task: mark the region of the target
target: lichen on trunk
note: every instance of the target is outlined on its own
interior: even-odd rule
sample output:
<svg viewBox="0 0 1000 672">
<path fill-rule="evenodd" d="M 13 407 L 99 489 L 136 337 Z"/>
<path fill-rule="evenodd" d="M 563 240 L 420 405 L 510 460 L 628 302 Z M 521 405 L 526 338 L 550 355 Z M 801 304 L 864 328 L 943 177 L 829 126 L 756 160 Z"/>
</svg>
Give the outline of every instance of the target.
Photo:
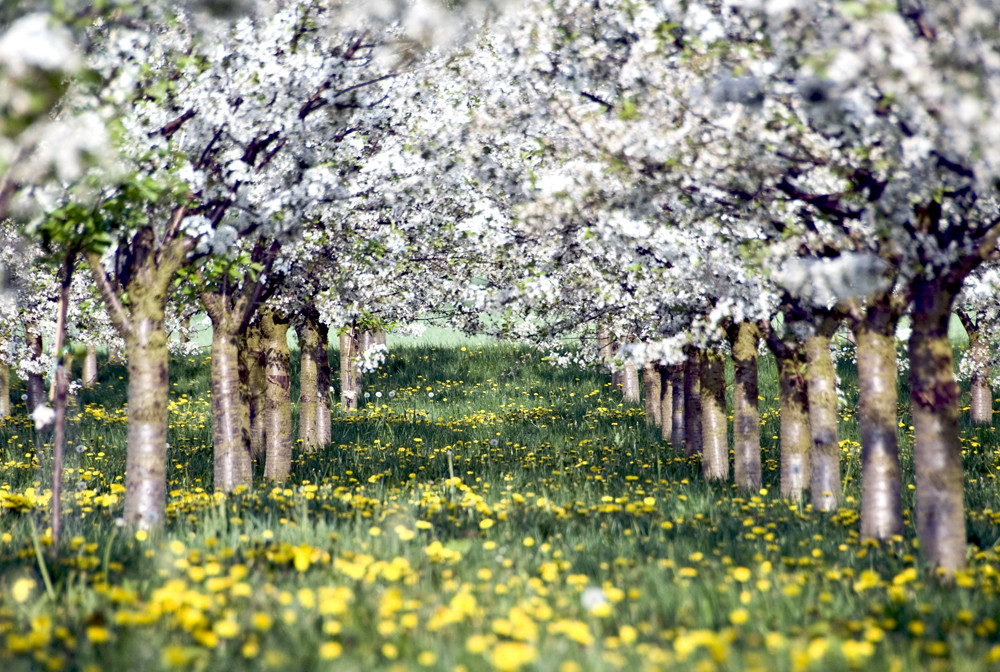
<svg viewBox="0 0 1000 672">
<path fill-rule="evenodd" d="M 239 486 L 251 486 L 249 477 L 251 457 L 243 433 L 243 405 L 240 390 L 238 339 L 232 316 L 213 316 L 213 334 L 211 348 L 211 394 L 214 453 L 214 484 L 217 491 L 230 492 Z"/>
<path fill-rule="evenodd" d="M 661 415 L 661 409 L 660 388 L 661 384 L 659 371 L 656 364 L 652 362 L 648 362 L 643 366 L 642 379 L 643 379 L 645 412 L 645 422 L 647 426 L 659 426 L 662 424 Z"/>
<path fill-rule="evenodd" d="M 700 393 L 700 402 L 702 410 L 701 423 L 702 447 L 702 470 L 705 480 L 728 480 L 729 472 L 728 423 L 727 418 L 725 392 L 726 388 L 725 375 L 725 361 L 723 355 L 716 351 L 709 350 L 704 352 L 702 359 Z"/>
<path fill-rule="evenodd" d="M 245 406 L 244 414 L 248 435 L 250 454 L 252 458 L 263 459 L 266 451 L 266 427 L 264 419 L 266 380 L 261 330 L 259 321 L 249 325 L 241 341 L 240 357 L 245 368 L 246 392 L 243 399 Z"/>
<path fill-rule="evenodd" d="M 859 421 L 861 437 L 861 469 L 862 491 L 860 530 L 862 539 L 887 540 L 903 532 L 901 493 L 901 471 L 899 459 L 897 423 L 897 369 L 895 339 L 896 320 L 892 318 L 883 300 L 870 305 L 864 318 L 854 325 L 859 394 Z"/>
<path fill-rule="evenodd" d="M 702 453 L 701 400 L 701 377 L 702 355 L 700 350 L 693 349 L 688 353 L 684 368 L 684 433 L 685 455 L 690 456 Z"/>
<path fill-rule="evenodd" d="M 669 442 L 671 438 L 672 428 L 673 396 L 673 386 L 671 376 L 671 366 L 661 364 L 657 366 L 656 373 L 659 379 L 659 398 L 658 402 L 659 408 L 658 413 L 660 421 L 661 440 Z"/>
<path fill-rule="evenodd" d="M 814 510 L 830 511 L 838 509 L 841 495 L 840 452 L 838 425 L 836 378 L 830 351 L 831 337 L 839 324 L 839 320 L 832 316 L 826 315 L 817 320 L 814 331 L 805 341 L 809 425 L 811 440 L 810 459 L 811 469 L 810 486 L 811 500 Z"/>
<path fill-rule="evenodd" d="M 637 367 L 632 364 L 626 363 L 621 372 L 621 389 L 624 402 L 638 404 L 640 400 L 638 373 Z"/>
<path fill-rule="evenodd" d="M 760 333 L 756 325 L 750 322 L 742 322 L 729 329 L 734 371 L 734 385 L 733 389 L 734 479 L 737 487 L 747 490 L 758 490 L 761 485 L 761 461 L 758 368 L 757 356 Z"/>
<path fill-rule="evenodd" d="M 909 342 L 911 411 L 914 429 L 913 457 L 915 470 L 917 531 L 922 552 L 929 565 L 939 567 L 949 575 L 966 566 L 966 528 L 964 515 L 963 468 L 958 426 L 959 412 L 959 389 L 954 377 L 952 348 L 947 336 L 952 301 L 957 288 L 949 287 L 944 280 L 918 278 L 913 285 L 913 326 Z"/>
<path fill-rule="evenodd" d="M 278 482 L 286 480 L 290 472 L 292 452 L 292 432 L 290 386 L 290 355 L 287 342 L 288 318 L 274 309 L 264 308 L 261 312 L 260 326 L 265 356 L 265 398 L 264 409 L 265 439 L 265 478 Z"/>
</svg>

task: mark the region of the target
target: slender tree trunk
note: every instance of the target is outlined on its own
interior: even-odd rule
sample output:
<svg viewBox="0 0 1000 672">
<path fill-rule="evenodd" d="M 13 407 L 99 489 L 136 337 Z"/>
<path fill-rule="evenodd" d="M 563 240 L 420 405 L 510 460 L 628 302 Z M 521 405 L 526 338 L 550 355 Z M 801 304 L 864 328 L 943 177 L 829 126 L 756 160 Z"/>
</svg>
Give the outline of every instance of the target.
<svg viewBox="0 0 1000 672">
<path fill-rule="evenodd" d="M 671 438 L 672 426 L 673 396 L 673 390 L 671 376 L 671 366 L 661 364 L 656 366 L 656 374 L 659 379 L 659 383 L 657 387 L 659 394 L 657 415 L 658 414 L 662 440 L 669 442 Z"/>
<path fill-rule="evenodd" d="M 840 321 L 830 317 L 823 317 L 819 322 L 814 333 L 805 340 L 809 425 L 812 442 L 810 453 L 811 470 L 810 487 L 812 506 L 817 511 L 835 511 L 840 503 L 841 490 L 840 457 L 837 404 L 836 379 L 834 367 L 830 352 L 831 338 Z"/>
<path fill-rule="evenodd" d="M 130 288 L 132 331 L 126 339 L 128 378 L 128 412 L 126 474 L 124 516 L 128 523 L 142 529 L 163 526 L 166 501 L 167 442 L 168 362 L 167 336 L 163 320 L 163 298 L 138 290 L 139 282 L 132 282 Z"/>
<path fill-rule="evenodd" d="M 45 404 L 45 394 L 44 375 L 37 373 L 29 373 L 26 382 L 27 410 L 30 415 L 37 406 Z M 34 324 L 27 324 L 25 330 L 26 342 L 30 359 L 35 362 L 41 361 L 43 353 L 43 343 L 42 336 Z"/>
<path fill-rule="evenodd" d="M 318 378 L 319 337 L 318 328 L 318 315 L 308 310 L 303 323 L 298 327 L 298 339 L 300 352 L 299 438 L 305 450 L 314 450 L 320 444 L 318 422 L 319 405 Z"/>
<path fill-rule="evenodd" d="M 245 470 L 241 477 L 252 484 L 253 460 L 254 454 L 251 443 L 250 386 L 250 356 L 247 341 L 247 333 L 252 326 L 237 337 L 237 361 L 239 382 L 241 451 L 246 457 Z"/>
<path fill-rule="evenodd" d="M 970 394 L 970 420 L 973 424 L 988 425 L 992 423 L 992 409 L 993 395 L 990 379 L 990 361 L 989 340 L 985 336 L 980 326 L 985 317 L 977 314 L 975 318 L 964 310 L 955 311 L 960 318 L 968 334 L 969 341 L 966 355 L 971 361 Z"/>
<path fill-rule="evenodd" d="M 267 382 L 265 370 L 265 353 L 260 322 L 249 325 L 244 339 L 245 347 L 244 361 L 247 368 L 247 384 L 248 392 L 245 398 L 247 408 L 246 412 L 248 420 L 250 455 L 258 459 L 265 459 L 266 449 L 265 401 Z"/>
<path fill-rule="evenodd" d="M 620 373 L 614 364 L 613 359 L 615 352 L 615 342 L 609 330 L 605 327 L 599 327 L 597 331 L 597 340 L 600 358 L 606 371 L 611 374 L 611 384 L 612 390 L 618 390 L 621 386 L 621 382 Z"/>
<path fill-rule="evenodd" d="M 789 348 L 776 354 L 779 376 L 780 436 L 781 458 L 780 490 L 783 496 L 790 499 L 799 499 L 807 486 L 810 473 L 809 449 L 810 445 L 807 386 L 803 371 L 805 367 L 805 358 L 801 350 Z"/>
<path fill-rule="evenodd" d="M 728 425 L 725 393 L 726 389 L 724 356 L 716 351 L 705 351 L 702 358 L 700 397 L 702 412 L 702 466 L 704 479 L 724 481 L 728 479 L 729 471 Z"/>
<path fill-rule="evenodd" d="M 190 341 L 190 316 L 187 316 L 181 319 L 181 328 L 178 334 L 178 340 L 179 344 L 184 345 L 188 344 Z"/>
<path fill-rule="evenodd" d="M 97 382 L 98 371 L 97 370 L 97 350 L 95 344 L 89 343 L 87 346 L 87 351 L 82 364 L 81 381 L 84 386 L 91 387 Z"/>
<path fill-rule="evenodd" d="M 703 449 L 701 419 L 702 412 L 701 403 L 701 380 L 702 352 L 693 349 L 688 355 L 684 367 L 684 398 L 685 455 L 690 456 L 701 453 Z"/>
<path fill-rule="evenodd" d="M 360 380 L 356 359 L 359 349 L 359 341 L 356 328 L 352 326 L 343 330 L 340 335 L 340 373 L 341 399 L 344 411 L 357 411 L 361 391 Z"/>
<path fill-rule="evenodd" d="M 371 348 L 377 344 L 377 336 L 375 331 L 370 330 L 361 331 L 359 338 L 359 353 L 364 354 Z"/>
<path fill-rule="evenodd" d="M 644 364 L 642 376 L 644 391 L 645 415 L 645 421 L 647 426 L 661 426 L 662 422 L 661 409 L 661 386 L 660 373 L 656 364 L 651 362 Z"/>
<path fill-rule="evenodd" d="M 734 371 L 734 403 L 733 416 L 734 438 L 734 481 L 739 488 L 755 491 L 761 487 L 761 455 L 757 352 L 760 336 L 759 330 L 754 323 L 742 322 L 730 330 Z"/>
<path fill-rule="evenodd" d="M 674 450 L 680 451 L 684 448 L 686 433 L 685 423 L 687 418 L 685 380 L 685 364 L 671 365 L 671 376 L 672 400 L 670 444 Z"/>
<path fill-rule="evenodd" d="M 859 393 L 859 419 L 862 449 L 861 463 L 862 495 L 860 528 L 861 538 L 885 540 L 903 533 L 903 524 L 901 498 L 901 472 L 898 447 L 897 418 L 897 369 L 895 339 L 896 320 L 883 302 L 871 302 L 865 318 L 854 326 L 856 344 Z"/>
<path fill-rule="evenodd" d="M 626 364 L 621 373 L 623 400 L 628 403 L 633 403 L 638 404 L 640 401 L 640 392 L 637 367 L 631 364 Z"/>
<path fill-rule="evenodd" d="M 66 322 L 70 299 L 70 290 L 73 272 L 76 265 L 76 252 L 64 259 L 61 277 L 55 340 L 53 349 L 56 363 L 51 394 L 54 404 L 53 463 L 50 506 L 51 518 L 51 533 L 53 553 L 58 554 L 61 533 L 61 497 L 66 435 L 66 414 L 69 385 L 68 371 L 72 358 L 63 355 L 66 330 Z"/>
<path fill-rule="evenodd" d="M 329 356 L 328 327 L 320 321 L 317 325 L 317 394 L 318 400 L 317 423 L 317 439 L 320 446 L 330 443 L 332 437 L 331 416 L 331 370 Z"/>
<path fill-rule="evenodd" d="M 930 566 L 939 566 L 949 575 L 966 565 L 966 533 L 963 496 L 963 468 L 958 428 L 959 404 L 959 390 L 953 374 L 953 355 L 947 332 L 954 292 L 941 281 L 919 278 L 914 282 L 913 327 L 909 341 L 911 408 L 914 430 L 914 461 L 916 481 L 916 508 L 917 530 L 923 555 Z"/>
<path fill-rule="evenodd" d="M 270 480 L 280 482 L 286 480 L 290 472 L 292 452 L 292 432 L 290 388 L 290 355 L 287 343 L 288 318 L 271 309 L 264 309 L 261 313 L 261 327 L 265 356 L 265 374 L 266 378 L 264 420 L 266 426 L 265 449 L 266 456 L 264 475 Z"/>
<path fill-rule="evenodd" d="M 224 311 L 222 305 L 208 310 L 212 322 L 213 332 L 211 347 L 211 385 L 214 455 L 214 484 L 217 491 L 229 493 L 239 486 L 251 487 L 252 483 L 247 478 L 251 458 L 243 434 L 243 404 L 240 393 L 238 334 L 238 317 Z"/>
<path fill-rule="evenodd" d="M 6 363 L 0 362 L 0 423 L 6 417 L 10 416 L 10 389 L 9 368 Z"/>
</svg>

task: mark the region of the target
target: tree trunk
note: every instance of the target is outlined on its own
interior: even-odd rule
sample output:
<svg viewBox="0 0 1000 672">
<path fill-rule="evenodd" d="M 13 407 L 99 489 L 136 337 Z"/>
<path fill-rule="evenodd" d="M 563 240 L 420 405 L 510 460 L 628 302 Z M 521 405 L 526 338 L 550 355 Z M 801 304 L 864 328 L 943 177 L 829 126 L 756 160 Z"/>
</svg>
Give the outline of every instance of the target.
<svg viewBox="0 0 1000 672">
<path fill-rule="evenodd" d="M 700 393 L 702 437 L 702 465 L 703 475 L 706 480 L 715 480 L 724 481 L 728 479 L 729 471 L 728 425 L 725 393 L 726 389 L 724 356 L 716 351 L 705 351 L 702 358 Z"/>
<path fill-rule="evenodd" d="M 265 401 L 266 381 L 264 354 L 260 323 L 254 323 L 247 328 L 243 341 L 242 359 L 246 368 L 246 382 L 247 392 L 244 398 L 246 422 L 249 439 L 250 457 L 260 459 L 265 457 L 266 447 Z"/>
<path fill-rule="evenodd" d="M 286 480 L 290 472 L 292 452 L 292 432 L 290 388 L 290 355 L 287 342 L 288 319 L 273 309 L 263 309 L 260 322 L 265 356 L 265 402 L 264 406 L 265 442 L 265 478 L 279 482 Z"/>
<path fill-rule="evenodd" d="M 351 326 L 342 331 L 340 335 L 340 374 L 341 398 L 343 409 L 348 412 L 357 410 L 361 392 L 360 379 L 356 359 L 359 349 L 359 341 L 356 328 Z"/>
<path fill-rule="evenodd" d="M 672 426 L 673 398 L 673 389 L 671 376 L 672 370 L 670 366 L 661 364 L 657 366 L 656 373 L 659 379 L 659 383 L 657 387 L 659 394 L 658 407 L 658 415 L 660 422 L 661 440 L 669 442 L 671 438 Z"/>
<path fill-rule="evenodd" d="M 250 385 L 250 360 L 247 332 L 254 327 L 250 327 L 237 337 L 237 362 L 239 382 L 240 412 L 240 430 L 242 450 L 247 456 L 245 477 L 252 483 L 253 462 L 254 454 L 251 442 Z"/>
<path fill-rule="evenodd" d="M 6 363 L 0 362 L 0 423 L 6 417 L 10 416 L 10 389 L 9 368 Z"/>
<path fill-rule="evenodd" d="M 633 403 L 638 404 L 640 400 L 638 373 L 637 367 L 631 364 L 626 364 L 621 373 L 623 400 L 628 403 Z"/>
<path fill-rule="evenodd" d="M 317 423 L 317 439 L 320 446 L 330 443 L 332 437 L 331 416 L 331 369 L 329 359 L 328 327 L 320 321 L 317 325 L 317 394 L 318 400 Z"/>
<path fill-rule="evenodd" d="M 140 289 L 137 281 L 130 284 L 131 314 L 132 333 L 126 338 L 128 378 L 128 403 L 127 446 L 124 518 L 130 524 L 142 529 L 162 526 L 165 522 L 167 453 L 168 354 L 166 333 L 163 320 L 163 297 Z"/>
<path fill-rule="evenodd" d="M 681 451 L 685 443 L 685 424 L 687 416 L 685 384 L 685 368 L 684 364 L 671 365 L 671 379 L 672 397 L 671 426 L 670 444 L 674 450 Z"/>
<path fill-rule="evenodd" d="M 776 354 L 779 376 L 780 440 L 781 459 L 780 472 L 780 489 L 783 496 L 790 499 L 799 499 L 806 487 L 810 472 L 809 450 L 810 444 L 807 386 L 802 372 L 805 367 L 805 359 L 803 353 L 797 349 L 788 348 Z"/>
<path fill-rule="evenodd" d="M 95 344 L 91 343 L 87 345 L 87 351 L 82 364 L 81 381 L 84 386 L 91 387 L 97 382 L 97 352 Z"/>
<path fill-rule="evenodd" d="M 613 362 L 613 358 L 615 353 L 615 342 L 609 330 L 605 327 L 599 327 L 597 331 L 597 341 L 599 353 L 599 357 L 606 371 L 611 374 L 611 385 L 613 391 L 621 388 L 621 380 L 620 373 L 615 366 Z"/>
<path fill-rule="evenodd" d="M 37 406 L 45 404 L 45 392 L 44 375 L 37 373 L 29 373 L 26 381 L 27 411 L 30 415 Z M 30 359 L 35 362 L 41 361 L 43 353 L 43 342 L 41 333 L 37 331 L 35 324 L 27 324 L 25 330 L 26 342 Z"/>
<path fill-rule="evenodd" d="M 957 312 L 968 334 L 969 340 L 966 356 L 970 359 L 971 366 L 970 387 L 970 420 L 973 424 L 982 425 L 988 425 L 992 423 L 992 392 L 990 380 L 990 361 L 989 340 L 984 335 L 980 326 L 985 316 L 975 315 L 976 320 L 963 309 Z"/>
<path fill-rule="evenodd" d="M 963 467 L 958 428 L 959 406 L 959 388 L 954 378 L 952 347 L 946 336 L 954 294 L 944 281 L 919 278 L 914 282 L 913 327 L 909 341 L 911 406 L 914 429 L 914 462 L 916 481 L 916 506 L 917 530 L 923 555 L 930 566 L 940 566 L 949 575 L 966 565 L 966 532 L 963 503 Z"/>
<path fill-rule="evenodd" d="M 897 369 L 895 339 L 896 320 L 881 302 L 872 302 L 864 319 L 854 326 L 859 390 L 859 419 L 862 449 L 861 464 L 862 493 L 860 531 L 862 540 L 869 539 L 887 540 L 903 532 L 901 496 L 901 471 L 899 459 L 897 424 Z"/>
<path fill-rule="evenodd" d="M 733 410 L 734 445 L 734 480 L 738 488 L 755 491 L 761 487 L 761 452 L 757 353 L 760 333 L 756 325 L 749 322 L 742 322 L 730 330 L 734 369 Z"/>
<path fill-rule="evenodd" d="M 240 392 L 239 358 L 236 316 L 209 310 L 209 315 L 212 320 L 213 332 L 211 347 L 211 392 L 214 456 L 214 484 L 217 491 L 229 493 L 241 485 L 249 487 L 253 484 L 248 476 L 252 472 L 250 468 L 251 460 L 249 449 L 244 440 L 243 427 L 243 404 Z"/>
<path fill-rule="evenodd" d="M 178 333 L 178 341 L 180 345 L 187 345 L 190 341 L 190 316 L 186 316 L 180 320 L 180 329 Z"/>
<path fill-rule="evenodd" d="M 830 353 L 831 337 L 840 322 L 830 317 L 822 317 L 813 334 L 805 342 L 809 423 L 811 439 L 810 459 L 811 467 L 810 490 L 813 509 L 819 511 L 831 511 L 838 509 L 842 489 L 840 471 L 840 453 L 838 423 L 836 381 L 834 366 Z"/>
<path fill-rule="evenodd" d="M 318 383 L 319 335 L 317 325 L 319 316 L 310 311 L 306 311 L 304 322 L 298 327 L 298 338 L 300 353 L 299 439 L 306 450 L 314 450 L 320 444 L 318 423 L 319 401 Z"/>
<path fill-rule="evenodd" d="M 701 400 L 701 380 L 702 352 L 693 349 L 688 355 L 684 367 L 684 405 L 685 455 L 690 456 L 702 453 Z"/>
<path fill-rule="evenodd" d="M 645 415 L 645 421 L 647 426 L 661 426 L 662 422 L 661 409 L 661 384 L 660 373 L 656 364 L 651 362 L 644 364 L 642 376 L 644 391 Z"/>
</svg>

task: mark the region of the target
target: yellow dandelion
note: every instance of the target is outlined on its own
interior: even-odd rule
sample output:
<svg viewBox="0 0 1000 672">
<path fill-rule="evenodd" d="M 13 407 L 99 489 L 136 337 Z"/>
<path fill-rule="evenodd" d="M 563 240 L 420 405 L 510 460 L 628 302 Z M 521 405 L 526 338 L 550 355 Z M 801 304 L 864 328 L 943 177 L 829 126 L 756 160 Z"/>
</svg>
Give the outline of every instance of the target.
<svg viewBox="0 0 1000 672">
<path fill-rule="evenodd" d="M 436 655 L 431 651 L 426 650 L 417 655 L 417 660 L 418 664 L 423 667 L 433 667 L 437 661 Z"/>
<path fill-rule="evenodd" d="M 496 669 L 502 672 L 513 672 L 535 661 L 537 657 L 537 650 L 531 645 L 526 643 L 513 641 L 505 641 L 499 643 L 492 649 L 491 662 Z"/>
<path fill-rule="evenodd" d="M 742 583 L 748 581 L 751 577 L 751 572 L 748 568 L 740 566 L 741 567 L 736 567 L 733 571 L 733 576 L 735 580 Z"/>
<path fill-rule="evenodd" d="M 332 660 L 342 656 L 343 648 L 339 642 L 333 641 L 329 641 L 321 644 L 319 648 L 319 654 L 321 659 L 326 660 Z"/>
<path fill-rule="evenodd" d="M 107 642 L 110 638 L 110 631 L 105 627 L 97 625 L 86 627 L 86 636 L 89 641 L 96 644 Z"/>
<path fill-rule="evenodd" d="M 748 621 L 750 615 L 747 609 L 743 608 L 737 608 L 730 612 L 729 617 L 730 622 L 735 625 L 742 625 Z"/>
<path fill-rule="evenodd" d="M 22 603 L 28 600 L 35 588 L 36 583 L 34 579 L 26 577 L 22 577 L 15 581 L 11 589 L 11 593 L 15 601 L 19 603 Z"/>
</svg>

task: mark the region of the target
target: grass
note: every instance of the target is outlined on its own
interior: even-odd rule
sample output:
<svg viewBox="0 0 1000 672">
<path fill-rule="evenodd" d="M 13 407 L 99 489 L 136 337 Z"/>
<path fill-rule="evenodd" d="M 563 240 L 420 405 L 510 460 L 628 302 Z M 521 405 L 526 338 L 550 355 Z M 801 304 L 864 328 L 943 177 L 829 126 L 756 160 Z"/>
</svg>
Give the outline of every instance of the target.
<svg viewBox="0 0 1000 672">
<path fill-rule="evenodd" d="M 699 670 L 996 669 L 1000 656 L 997 640 L 998 442 L 994 428 L 964 428 L 971 568 L 944 588 L 922 567 L 909 512 L 904 536 L 888 546 L 865 545 L 858 539 L 859 463 L 855 374 L 848 365 L 839 367 L 848 402 L 842 412 L 844 508 L 828 515 L 778 497 L 777 391 L 772 361 L 763 360 L 761 398 L 764 488 L 751 494 L 701 480 L 698 461 L 677 455 L 646 427 L 642 409 L 623 403 L 595 371 L 554 369 L 532 351 L 489 342 L 464 342 L 451 346 L 397 345 L 381 370 L 366 380 L 367 404 L 354 414 L 335 413 L 332 444 L 313 453 L 297 452 L 288 483 L 268 484 L 225 498 L 212 493 L 207 361 L 204 355 L 172 362 L 168 526 L 151 536 L 120 527 L 125 438 L 124 369 L 105 365 L 97 388 L 82 391 L 70 430 L 64 545 L 51 550 L 46 532 L 48 472 L 44 441 L 23 418 L 23 407 L 0 428 L 0 581 L 0 654 L 8 670 L 231 669 Z M 913 504 L 909 417 L 900 407 L 907 512 Z"/>
</svg>

